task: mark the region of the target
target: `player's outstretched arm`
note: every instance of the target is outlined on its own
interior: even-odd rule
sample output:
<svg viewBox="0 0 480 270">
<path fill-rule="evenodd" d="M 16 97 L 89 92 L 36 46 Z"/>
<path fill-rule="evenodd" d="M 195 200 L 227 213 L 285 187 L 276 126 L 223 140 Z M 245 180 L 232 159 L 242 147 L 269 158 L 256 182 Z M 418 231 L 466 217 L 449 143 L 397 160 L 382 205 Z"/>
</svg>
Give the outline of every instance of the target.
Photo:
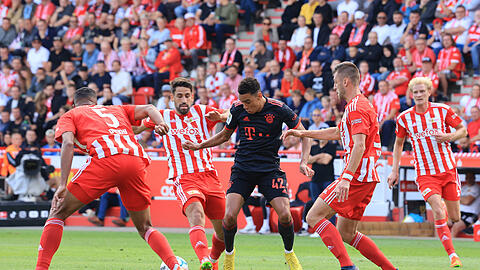
<svg viewBox="0 0 480 270">
<path fill-rule="evenodd" d="M 156 126 L 148 127 L 147 125 L 147 128 L 155 128 L 155 130 L 158 134 L 162 136 L 166 134 L 166 132 L 167 134 L 169 129 L 159 111 L 153 105 L 149 104 L 150 105 L 139 105 L 135 106 L 135 119 L 138 120 L 145 119 L 143 118 L 149 117 L 151 121 Z"/>
<path fill-rule="evenodd" d="M 304 130 L 292 129 L 288 130 L 282 134 L 281 138 L 282 140 L 289 136 L 293 136 L 303 138 L 309 138 L 323 140 L 339 140 L 341 139 L 340 134 L 338 127 L 333 127 L 329 128 L 320 130 Z"/>
<path fill-rule="evenodd" d="M 205 115 L 205 118 L 213 122 L 226 122 L 230 113 L 230 111 L 228 110 L 224 110 L 221 114 L 220 112 L 215 110 L 216 111 L 211 111 Z"/>
<path fill-rule="evenodd" d="M 52 202 L 52 211 L 54 211 L 64 199 L 66 195 L 66 186 L 68 178 L 70 174 L 72 162 L 74 154 L 74 136 L 73 132 L 66 132 L 62 134 L 61 160 L 61 177 L 60 184 L 54 195 Z"/>
<path fill-rule="evenodd" d="M 388 176 L 387 181 L 390 189 L 398 183 L 399 175 L 399 169 L 401 154 L 402 154 L 405 137 L 398 137 L 397 135 L 396 140 L 394 145 L 393 156 L 393 160 L 392 171 L 390 175 Z"/>
<path fill-rule="evenodd" d="M 302 138 L 302 150 L 300 166 L 300 172 L 305 175 L 309 177 L 313 176 L 314 175 L 314 171 L 309 167 L 308 166 L 308 162 L 310 154 L 311 146 L 311 139 L 309 138 Z M 298 131 L 305 131 L 305 129 L 301 123 L 300 124 L 297 128 Z"/>
<path fill-rule="evenodd" d="M 188 150 L 194 150 L 194 151 L 205 148 L 213 147 L 221 144 L 229 140 L 234 131 L 235 130 L 231 130 L 224 128 L 222 131 L 211 138 L 199 144 L 198 143 L 194 143 L 191 141 L 184 141 L 182 144 L 183 149 Z"/>
</svg>

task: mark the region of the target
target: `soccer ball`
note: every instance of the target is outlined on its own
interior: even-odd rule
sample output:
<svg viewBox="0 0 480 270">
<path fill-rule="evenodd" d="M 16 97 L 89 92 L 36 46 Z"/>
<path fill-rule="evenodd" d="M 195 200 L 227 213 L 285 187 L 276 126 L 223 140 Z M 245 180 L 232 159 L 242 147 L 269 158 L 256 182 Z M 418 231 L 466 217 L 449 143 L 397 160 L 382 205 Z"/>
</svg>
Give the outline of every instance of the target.
<svg viewBox="0 0 480 270">
<path fill-rule="evenodd" d="M 180 266 L 181 267 L 187 270 L 188 270 L 188 265 L 187 263 L 182 257 L 176 256 L 178 262 Z M 171 270 L 163 261 L 160 267 L 160 270 Z"/>
</svg>

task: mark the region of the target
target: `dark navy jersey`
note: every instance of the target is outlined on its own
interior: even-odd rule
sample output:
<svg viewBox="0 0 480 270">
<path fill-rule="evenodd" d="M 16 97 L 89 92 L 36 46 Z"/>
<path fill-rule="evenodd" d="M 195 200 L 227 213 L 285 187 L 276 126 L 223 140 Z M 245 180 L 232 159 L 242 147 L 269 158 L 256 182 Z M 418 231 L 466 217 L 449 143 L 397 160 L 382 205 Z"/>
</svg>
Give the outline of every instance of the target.
<svg viewBox="0 0 480 270">
<path fill-rule="evenodd" d="M 235 154 L 235 160 L 233 168 L 253 172 L 266 172 L 278 170 L 280 161 L 278 154 L 278 150 L 282 143 L 281 138 L 283 122 L 291 129 L 297 128 L 300 123 L 299 119 L 295 113 L 286 105 L 282 102 L 268 98 L 262 110 L 254 114 L 249 114 L 244 108 L 243 104 L 238 101 L 233 104 L 230 110 L 230 115 L 227 121 L 226 129 L 234 130 L 238 127 L 237 135 L 239 143 L 238 148 Z"/>
</svg>

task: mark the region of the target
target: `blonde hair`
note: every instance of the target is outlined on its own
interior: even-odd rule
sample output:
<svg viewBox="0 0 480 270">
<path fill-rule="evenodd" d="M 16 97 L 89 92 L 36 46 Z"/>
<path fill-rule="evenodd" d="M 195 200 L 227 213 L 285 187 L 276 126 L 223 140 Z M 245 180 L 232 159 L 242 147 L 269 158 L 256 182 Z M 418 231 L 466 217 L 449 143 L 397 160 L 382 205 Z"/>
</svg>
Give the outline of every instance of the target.
<svg viewBox="0 0 480 270">
<path fill-rule="evenodd" d="M 413 91 L 413 87 L 418 84 L 422 84 L 426 86 L 427 90 L 431 91 L 433 88 L 432 82 L 430 78 L 426 77 L 416 77 L 410 81 L 408 85 L 408 89 L 409 91 Z"/>
</svg>

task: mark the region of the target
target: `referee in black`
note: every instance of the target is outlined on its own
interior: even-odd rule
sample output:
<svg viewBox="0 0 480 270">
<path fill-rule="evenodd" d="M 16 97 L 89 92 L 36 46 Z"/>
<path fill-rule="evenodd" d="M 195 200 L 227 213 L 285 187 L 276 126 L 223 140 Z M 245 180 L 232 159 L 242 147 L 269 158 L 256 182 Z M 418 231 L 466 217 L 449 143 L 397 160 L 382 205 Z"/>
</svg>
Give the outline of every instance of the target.
<svg viewBox="0 0 480 270">
<path fill-rule="evenodd" d="M 230 110 L 230 114 L 225 127 L 222 131 L 206 141 L 198 144 L 186 140 L 182 145 L 184 149 L 196 150 L 216 146 L 226 142 L 238 127 L 239 146 L 236 152 L 230 180 L 231 185 L 227 192 L 225 216 L 223 220 L 223 227 L 225 238 L 226 253 L 223 270 L 234 270 L 234 238 L 237 231 L 237 217 L 242 206 L 257 185 L 260 194 L 261 192 L 279 215 L 278 228 L 284 244 L 286 260 L 291 270 L 298 270 L 303 269 L 293 251 L 294 234 L 292 218 L 290 212 L 287 182 L 285 173 L 280 169 L 280 161 L 278 150 L 282 143 L 280 139 L 282 132 L 282 127 L 284 123 L 291 129 L 304 129 L 296 114 L 287 106 L 280 101 L 268 98 L 262 95 L 258 81 L 253 78 L 244 78 L 238 86 L 239 100 L 233 104 Z M 315 173 L 307 165 L 311 143 L 310 139 L 303 138 L 300 170 L 304 175 L 311 176 Z"/>
</svg>

